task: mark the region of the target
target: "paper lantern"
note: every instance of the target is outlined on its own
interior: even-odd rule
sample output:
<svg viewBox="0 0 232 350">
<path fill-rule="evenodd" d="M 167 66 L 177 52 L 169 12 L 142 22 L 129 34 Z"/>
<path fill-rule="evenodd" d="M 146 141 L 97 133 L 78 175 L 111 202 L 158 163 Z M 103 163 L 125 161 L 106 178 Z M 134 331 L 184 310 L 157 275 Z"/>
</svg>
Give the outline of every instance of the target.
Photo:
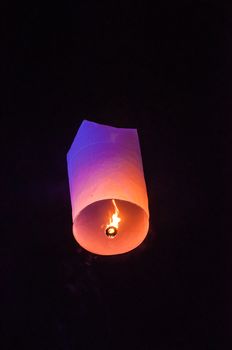
<svg viewBox="0 0 232 350">
<path fill-rule="evenodd" d="M 91 252 L 103 255 L 109 255 L 125 253 L 135 248 L 143 241 L 147 234 L 149 225 L 149 216 L 148 201 L 138 136 L 136 129 L 117 128 L 99 124 L 84 120 L 79 129 L 67 156 L 69 181 L 71 198 L 74 237 L 81 246 Z"/>
</svg>

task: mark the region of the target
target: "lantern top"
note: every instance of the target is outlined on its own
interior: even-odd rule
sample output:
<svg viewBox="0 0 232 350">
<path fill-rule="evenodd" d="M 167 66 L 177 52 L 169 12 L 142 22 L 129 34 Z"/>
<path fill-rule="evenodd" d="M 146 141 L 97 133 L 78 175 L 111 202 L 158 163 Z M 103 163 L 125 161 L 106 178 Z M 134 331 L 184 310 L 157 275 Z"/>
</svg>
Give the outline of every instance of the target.
<svg viewBox="0 0 232 350">
<path fill-rule="evenodd" d="M 95 144 L 105 143 L 116 144 L 127 144 L 126 148 L 131 147 L 132 149 L 136 149 L 140 154 L 140 150 L 138 146 L 138 138 L 137 129 L 125 128 L 119 128 L 97 123 L 86 120 L 83 120 L 79 128 L 72 144 L 67 155 L 69 158 L 69 154 L 72 154 L 72 151 L 79 153 L 82 149 Z"/>
</svg>

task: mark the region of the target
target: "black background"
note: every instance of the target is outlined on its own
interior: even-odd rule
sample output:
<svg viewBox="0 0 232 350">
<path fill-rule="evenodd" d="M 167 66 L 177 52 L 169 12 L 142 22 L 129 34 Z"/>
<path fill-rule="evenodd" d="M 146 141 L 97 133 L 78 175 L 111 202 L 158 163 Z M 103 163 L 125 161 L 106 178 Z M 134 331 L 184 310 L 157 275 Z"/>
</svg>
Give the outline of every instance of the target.
<svg viewBox="0 0 232 350">
<path fill-rule="evenodd" d="M 37 0 L 28 5 L 5 2 L 2 6 L 4 36 L 1 53 L 2 71 L 1 166 L 1 215 L 3 219 L 1 246 L 1 331 L 2 349 L 85 349 L 94 348 L 171 350 L 176 349 L 217 349 L 228 348 L 225 335 L 230 333 L 225 314 L 231 308 L 226 305 L 227 286 L 223 262 L 227 251 L 222 239 L 224 228 L 224 201 L 229 189 L 225 184 L 226 167 L 229 151 L 229 133 L 231 58 L 229 8 L 219 1 L 156 1 L 153 8 L 141 1 L 67 1 L 50 5 Z M 120 127 L 138 128 L 150 206 L 150 231 L 143 244 L 133 251 L 123 255 L 107 257 L 95 256 L 78 247 L 72 235 L 71 209 L 66 164 L 66 154 L 83 119 Z"/>
</svg>

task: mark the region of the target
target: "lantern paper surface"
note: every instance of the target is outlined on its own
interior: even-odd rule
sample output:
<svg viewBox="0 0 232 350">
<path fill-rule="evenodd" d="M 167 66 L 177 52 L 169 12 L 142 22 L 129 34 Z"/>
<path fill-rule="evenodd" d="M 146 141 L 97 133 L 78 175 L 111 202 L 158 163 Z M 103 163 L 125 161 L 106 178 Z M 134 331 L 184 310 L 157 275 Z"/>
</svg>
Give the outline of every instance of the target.
<svg viewBox="0 0 232 350">
<path fill-rule="evenodd" d="M 133 129 L 117 128 L 99 124 L 84 120 L 79 129 L 67 155 L 69 182 L 72 208 L 73 228 L 73 233 L 78 243 L 87 250 L 94 253 L 104 255 L 110 255 L 124 253 L 133 249 L 139 245 L 147 235 L 149 224 L 149 215 L 147 194 L 137 130 Z M 106 230 L 111 224 L 113 214 L 118 215 L 117 235 L 107 237 Z"/>
</svg>

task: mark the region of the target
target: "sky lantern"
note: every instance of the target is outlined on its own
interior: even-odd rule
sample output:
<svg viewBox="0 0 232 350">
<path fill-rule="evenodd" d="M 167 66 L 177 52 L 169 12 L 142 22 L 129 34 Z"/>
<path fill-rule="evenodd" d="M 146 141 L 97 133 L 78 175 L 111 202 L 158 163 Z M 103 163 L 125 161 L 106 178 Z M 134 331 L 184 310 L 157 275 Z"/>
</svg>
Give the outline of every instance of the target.
<svg viewBox="0 0 232 350">
<path fill-rule="evenodd" d="M 147 192 L 144 177 L 142 161 L 138 136 L 136 129 L 116 128 L 84 120 L 81 125 L 67 154 L 68 172 L 72 208 L 73 228 L 73 233 L 76 240 L 82 247 L 93 253 L 103 255 L 111 255 L 125 253 L 137 247 L 147 235 L 149 226 L 149 214 Z"/>
</svg>

